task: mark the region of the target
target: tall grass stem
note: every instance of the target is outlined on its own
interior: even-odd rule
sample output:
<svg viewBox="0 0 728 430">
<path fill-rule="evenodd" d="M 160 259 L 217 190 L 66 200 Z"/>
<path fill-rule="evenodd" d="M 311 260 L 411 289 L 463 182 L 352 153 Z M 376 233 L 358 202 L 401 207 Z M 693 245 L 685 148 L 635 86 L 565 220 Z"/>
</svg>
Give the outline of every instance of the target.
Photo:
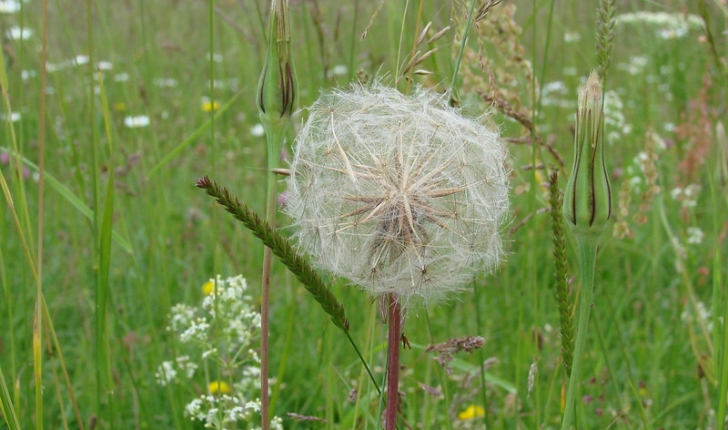
<svg viewBox="0 0 728 430">
<path fill-rule="evenodd" d="M 36 421 L 35 425 L 38 430 L 43 429 L 43 390 L 41 349 L 43 341 L 42 305 L 44 301 L 43 290 L 43 242 L 45 238 L 43 234 L 44 227 L 43 223 L 44 217 L 44 182 L 45 160 L 45 132 L 46 102 L 45 89 L 47 74 L 46 67 L 41 66 L 41 88 L 42 94 L 40 98 L 39 115 L 40 119 L 38 133 L 39 180 L 38 187 L 37 243 L 36 268 L 36 301 L 33 334 L 33 345 L 34 367 L 36 398 Z M 43 32 L 41 50 L 41 60 L 44 65 L 47 57 L 48 33 L 48 20 L 47 7 L 48 0 L 43 0 L 43 6 L 42 20 Z"/>
</svg>

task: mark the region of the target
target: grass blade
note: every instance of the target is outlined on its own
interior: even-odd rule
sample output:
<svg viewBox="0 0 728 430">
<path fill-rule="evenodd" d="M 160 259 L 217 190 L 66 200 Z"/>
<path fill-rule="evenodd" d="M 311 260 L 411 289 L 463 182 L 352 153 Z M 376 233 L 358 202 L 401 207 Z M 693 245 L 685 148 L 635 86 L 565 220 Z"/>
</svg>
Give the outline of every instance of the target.
<svg viewBox="0 0 728 430">
<path fill-rule="evenodd" d="M 155 166 L 148 172 L 147 179 L 148 179 L 155 175 L 159 170 L 176 157 L 188 146 L 193 142 L 205 131 L 212 126 L 214 120 L 215 120 L 228 110 L 243 92 L 244 91 L 239 91 L 223 105 L 218 109 L 214 115 L 209 118 L 206 122 L 201 125 L 191 134 L 171 151 Z"/>
</svg>

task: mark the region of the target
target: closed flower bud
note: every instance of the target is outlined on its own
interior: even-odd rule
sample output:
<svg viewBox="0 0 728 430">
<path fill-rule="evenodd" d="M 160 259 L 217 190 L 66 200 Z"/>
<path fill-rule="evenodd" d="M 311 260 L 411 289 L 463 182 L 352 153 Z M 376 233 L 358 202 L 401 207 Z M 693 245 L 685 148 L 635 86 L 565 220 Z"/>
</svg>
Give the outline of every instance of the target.
<svg viewBox="0 0 728 430">
<path fill-rule="evenodd" d="M 258 84 L 258 106 L 261 117 L 271 121 L 290 117 L 294 107 L 296 92 L 296 85 L 295 70 L 291 54 L 290 27 L 288 15 L 288 0 L 273 0 L 271 6 L 269 39 L 265 62 Z"/>
<path fill-rule="evenodd" d="M 563 209 L 566 218 L 575 233 L 597 237 L 603 230 L 611 215 L 611 189 L 604 157 L 604 118 L 602 106 L 602 86 L 597 74 L 593 72 L 589 77 L 585 85 L 580 89 L 576 117 L 575 144 L 575 155 L 574 162 L 565 193 Z"/>
</svg>

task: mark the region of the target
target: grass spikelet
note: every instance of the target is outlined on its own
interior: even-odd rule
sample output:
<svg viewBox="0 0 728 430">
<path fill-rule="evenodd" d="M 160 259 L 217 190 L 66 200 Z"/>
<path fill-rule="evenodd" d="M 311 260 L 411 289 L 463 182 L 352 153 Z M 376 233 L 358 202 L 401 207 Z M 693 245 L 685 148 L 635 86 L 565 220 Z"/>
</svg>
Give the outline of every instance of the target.
<svg viewBox="0 0 728 430">
<path fill-rule="evenodd" d="M 325 285 L 323 281 L 311 266 L 300 256 L 295 252 L 289 241 L 276 232 L 253 211 L 208 176 L 196 180 L 196 186 L 203 189 L 237 219 L 242 222 L 254 235 L 260 239 L 303 284 L 330 317 L 333 323 L 344 332 L 349 332 L 349 323 L 343 307 Z"/>
<path fill-rule="evenodd" d="M 597 40 L 596 44 L 597 58 L 597 72 L 602 83 L 606 83 L 606 77 L 611 61 L 611 57 L 615 32 L 615 21 L 616 7 L 615 0 L 600 0 L 597 15 Z"/>
<path fill-rule="evenodd" d="M 567 280 L 568 268 L 563 221 L 561 214 L 562 199 L 558 185 L 558 171 L 554 171 L 549 178 L 549 183 L 552 229 L 554 264 L 554 274 L 556 282 L 556 297 L 559 313 L 561 341 L 561 347 L 564 371 L 566 376 L 570 376 L 574 349 L 574 342 L 571 309 L 571 302 L 569 296 L 569 288 Z"/>
</svg>

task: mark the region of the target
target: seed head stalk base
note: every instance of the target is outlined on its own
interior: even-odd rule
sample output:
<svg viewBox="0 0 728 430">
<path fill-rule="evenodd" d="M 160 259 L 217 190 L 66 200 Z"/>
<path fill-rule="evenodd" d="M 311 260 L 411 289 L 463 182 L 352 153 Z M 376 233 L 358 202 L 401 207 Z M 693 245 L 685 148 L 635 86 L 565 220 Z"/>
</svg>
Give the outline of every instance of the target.
<svg viewBox="0 0 728 430">
<path fill-rule="evenodd" d="M 583 365 L 585 348 L 587 340 L 588 328 L 593 297 L 594 283 L 598 237 L 592 236 L 577 236 L 577 240 L 580 260 L 582 283 L 580 299 L 575 348 L 564 413 L 561 430 L 571 430 L 576 414 L 576 405 L 579 392 L 580 376 Z"/>
<path fill-rule="evenodd" d="M 395 430 L 398 407 L 398 390 L 400 359 L 400 341 L 402 337 L 402 310 L 400 298 L 397 294 L 389 293 L 388 318 L 388 339 L 386 391 L 385 430 Z"/>
<path fill-rule="evenodd" d="M 269 375 L 269 325 L 270 279 L 272 263 L 272 249 L 265 246 L 263 260 L 261 302 L 261 404 L 262 430 L 269 430 L 270 412 L 269 385 L 268 379 Z M 275 174 L 272 170 L 276 163 L 283 140 L 285 128 L 271 126 L 264 120 L 268 142 L 267 149 L 267 182 L 266 221 L 271 227 L 275 227 L 275 219 L 277 195 Z"/>
</svg>

